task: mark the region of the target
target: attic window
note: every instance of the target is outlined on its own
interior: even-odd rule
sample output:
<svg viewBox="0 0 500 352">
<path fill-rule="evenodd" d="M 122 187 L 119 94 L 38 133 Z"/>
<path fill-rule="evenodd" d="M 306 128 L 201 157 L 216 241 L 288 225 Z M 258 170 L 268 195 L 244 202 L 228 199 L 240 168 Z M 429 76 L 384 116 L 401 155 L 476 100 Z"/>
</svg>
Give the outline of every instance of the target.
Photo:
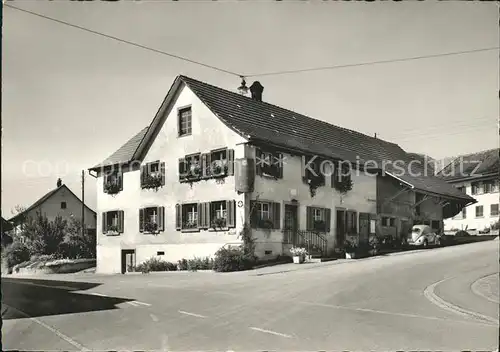
<svg viewBox="0 0 500 352">
<path fill-rule="evenodd" d="M 179 136 L 191 135 L 192 131 L 192 120 L 191 107 L 187 107 L 178 110 L 178 131 Z"/>
<path fill-rule="evenodd" d="M 67 206 L 66 202 L 61 202 L 61 209 L 66 209 L 67 207 Z"/>
</svg>

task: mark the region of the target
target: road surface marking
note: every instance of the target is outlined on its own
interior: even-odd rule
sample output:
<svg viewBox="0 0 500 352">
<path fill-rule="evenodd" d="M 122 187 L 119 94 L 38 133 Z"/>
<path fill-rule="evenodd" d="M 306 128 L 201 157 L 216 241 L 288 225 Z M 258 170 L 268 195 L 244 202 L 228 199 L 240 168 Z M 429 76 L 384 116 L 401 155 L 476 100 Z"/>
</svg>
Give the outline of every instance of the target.
<svg viewBox="0 0 500 352">
<path fill-rule="evenodd" d="M 135 303 L 141 305 L 147 306 L 151 306 L 151 304 L 139 301 L 132 301 Z"/>
<path fill-rule="evenodd" d="M 268 330 L 255 327 L 250 327 L 250 329 L 261 332 L 270 334 L 287 338 L 292 338 L 292 336 L 285 334 Z"/>
<path fill-rule="evenodd" d="M 158 317 L 154 316 L 156 315 L 150 314 L 151 319 L 155 322 L 158 322 L 159 321 Z"/>
<path fill-rule="evenodd" d="M 473 283 L 472 282 L 471 288 L 472 292 L 477 295 L 485 299 L 494 303 L 499 304 L 500 302 L 497 300 L 482 293 L 478 288 L 482 281 L 492 276 L 498 275 L 498 273 L 493 273 L 495 274 L 490 274 L 480 278 Z"/>
<path fill-rule="evenodd" d="M 435 294 L 434 290 L 437 285 L 450 279 L 444 279 L 426 287 L 424 291 L 424 296 L 432 303 L 443 309 L 447 310 L 456 314 L 470 318 L 470 317 L 498 325 L 500 321 L 496 319 L 476 312 L 470 311 L 446 301 Z"/>
<path fill-rule="evenodd" d="M 202 318 L 208 318 L 205 316 L 193 313 L 191 313 L 184 311 L 178 311 L 179 313 L 191 316 Z"/>
<path fill-rule="evenodd" d="M 49 325 L 34 317 L 29 316 L 28 314 L 16 308 L 9 306 L 4 303 L 5 306 L 14 311 L 16 311 L 20 314 L 28 318 L 36 323 L 52 332 L 62 339 L 75 347 L 81 351 L 87 352 L 92 350 L 82 345 L 61 332 L 55 328 Z"/>
<path fill-rule="evenodd" d="M 475 322 L 459 320 L 455 320 L 447 318 L 443 318 L 437 317 L 420 315 L 416 314 L 402 313 L 386 311 L 364 308 L 348 307 L 344 306 L 333 305 L 318 303 L 302 301 L 293 301 L 294 304 L 301 304 L 313 306 L 324 307 L 335 309 L 355 311 L 363 312 L 380 314 L 397 316 L 402 317 L 415 318 L 432 320 L 436 320 L 448 322 L 463 323 L 467 324 L 484 325 L 492 327 L 496 325 L 482 321 L 483 322 Z M 292 301 L 289 302 L 292 303 Z"/>
<path fill-rule="evenodd" d="M 130 301 L 126 302 L 128 304 L 136 307 L 139 305 L 134 301 Z"/>
<path fill-rule="evenodd" d="M 103 294 L 91 292 L 89 293 L 88 294 L 96 296 L 105 297 L 109 297 Z"/>
</svg>

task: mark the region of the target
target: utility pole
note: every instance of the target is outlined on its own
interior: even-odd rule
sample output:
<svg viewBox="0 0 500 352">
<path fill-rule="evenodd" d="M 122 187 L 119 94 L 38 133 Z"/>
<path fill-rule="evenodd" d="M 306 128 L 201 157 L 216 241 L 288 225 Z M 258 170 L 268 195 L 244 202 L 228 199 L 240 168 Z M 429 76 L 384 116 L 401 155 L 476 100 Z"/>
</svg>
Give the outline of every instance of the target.
<svg viewBox="0 0 500 352">
<path fill-rule="evenodd" d="M 81 222 L 82 220 L 81 228 L 82 234 L 81 232 L 82 238 L 83 238 L 85 234 L 85 205 L 84 200 L 85 202 L 84 195 L 84 185 L 85 185 L 84 181 L 84 177 L 85 175 L 84 170 L 82 170 L 82 193 L 82 207 L 81 212 L 82 210 Z"/>
</svg>

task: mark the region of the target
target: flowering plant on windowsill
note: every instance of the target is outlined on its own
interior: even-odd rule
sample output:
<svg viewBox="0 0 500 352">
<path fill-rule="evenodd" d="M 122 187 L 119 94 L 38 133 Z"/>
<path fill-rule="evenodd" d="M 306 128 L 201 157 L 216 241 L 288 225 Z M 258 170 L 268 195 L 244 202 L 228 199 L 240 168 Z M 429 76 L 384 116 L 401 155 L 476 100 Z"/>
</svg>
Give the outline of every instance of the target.
<svg viewBox="0 0 500 352">
<path fill-rule="evenodd" d="M 160 174 L 155 174 L 151 175 L 147 175 L 145 176 L 142 184 L 142 188 L 145 189 L 154 189 L 156 192 L 161 186 L 162 188 L 162 175 Z"/>
<path fill-rule="evenodd" d="M 228 167 L 226 162 L 224 161 L 225 162 L 215 164 L 212 169 L 211 176 L 215 178 L 219 178 L 226 177 L 228 173 Z"/>
<path fill-rule="evenodd" d="M 305 248 L 301 247 L 292 247 L 290 250 L 290 254 L 291 252 L 292 256 L 300 256 L 302 257 L 307 255 L 307 250 Z"/>
<path fill-rule="evenodd" d="M 153 222 L 148 222 L 144 223 L 144 232 L 149 233 L 157 233 L 158 231 L 158 224 Z"/>
<path fill-rule="evenodd" d="M 211 225 L 213 229 L 220 228 L 225 228 L 226 226 L 226 219 L 224 218 L 217 218 L 213 220 Z"/>
<path fill-rule="evenodd" d="M 113 195 L 119 193 L 121 188 L 119 184 L 117 183 L 112 182 L 108 182 L 104 185 L 104 189 L 106 193 Z"/>
<path fill-rule="evenodd" d="M 118 226 L 114 225 L 108 225 L 107 228 L 107 232 L 111 234 L 117 234 L 119 233 L 119 229 Z"/>
<path fill-rule="evenodd" d="M 182 229 L 193 229 L 197 228 L 197 223 L 193 221 L 186 221 L 183 225 Z"/>
</svg>

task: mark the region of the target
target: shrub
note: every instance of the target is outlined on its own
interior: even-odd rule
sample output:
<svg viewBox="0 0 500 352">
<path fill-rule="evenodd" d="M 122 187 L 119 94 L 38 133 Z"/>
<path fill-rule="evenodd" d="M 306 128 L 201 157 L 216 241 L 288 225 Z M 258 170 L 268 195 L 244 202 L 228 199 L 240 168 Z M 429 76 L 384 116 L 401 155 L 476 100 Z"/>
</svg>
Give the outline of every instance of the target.
<svg viewBox="0 0 500 352">
<path fill-rule="evenodd" d="M 29 248 L 23 243 L 16 241 L 6 248 L 2 254 L 6 261 L 7 267 L 10 268 L 14 267 L 14 266 L 30 260 L 30 255 Z"/>
<path fill-rule="evenodd" d="M 241 248 L 221 248 L 216 252 L 214 261 L 213 262 L 213 270 L 219 272 L 223 272 L 240 271 L 247 270 L 252 268 L 255 262 L 255 258 L 253 255 L 245 254 Z"/>
<path fill-rule="evenodd" d="M 496 230 L 500 229 L 500 221 L 498 221 L 494 223 L 491 226 L 491 230 Z"/>
<path fill-rule="evenodd" d="M 456 231 L 455 236 L 460 237 L 466 237 L 471 235 L 467 232 L 467 231 L 461 230 L 457 232 Z"/>
<path fill-rule="evenodd" d="M 138 271 L 145 273 L 153 271 L 153 272 L 164 271 L 176 271 L 177 269 L 177 265 L 173 263 L 165 261 L 163 261 L 160 259 L 153 257 L 135 267 L 135 270 Z"/>
<path fill-rule="evenodd" d="M 183 271 L 189 270 L 188 269 L 188 263 L 187 259 L 182 259 L 178 261 L 177 269 Z"/>
<path fill-rule="evenodd" d="M 213 259 L 209 258 L 210 257 L 207 257 L 203 258 L 195 258 L 187 261 L 188 263 L 188 270 L 194 271 L 199 270 L 212 270 L 213 268 Z"/>
</svg>

